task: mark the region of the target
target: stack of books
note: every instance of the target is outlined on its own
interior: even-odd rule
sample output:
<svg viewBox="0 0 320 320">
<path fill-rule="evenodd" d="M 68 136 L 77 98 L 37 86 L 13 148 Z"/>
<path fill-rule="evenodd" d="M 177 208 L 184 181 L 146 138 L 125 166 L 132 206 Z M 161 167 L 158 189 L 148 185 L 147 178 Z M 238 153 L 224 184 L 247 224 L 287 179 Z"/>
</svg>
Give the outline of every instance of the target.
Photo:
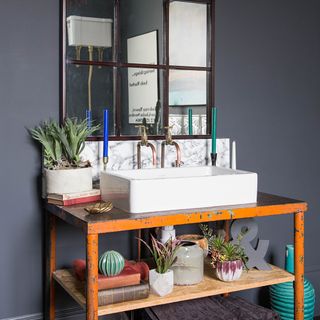
<svg viewBox="0 0 320 320">
<path fill-rule="evenodd" d="M 147 264 L 143 262 L 136 262 L 126 261 L 125 266 L 121 273 L 118 275 L 110 277 L 99 274 L 98 277 L 98 305 L 102 306 L 122 302 L 147 298 L 149 295 L 149 286 L 148 282 L 149 268 Z M 83 287 L 85 292 L 86 266 L 85 260 L 78 259 L 73 262 L 73 270 L 76 278 L 83 283 Z"/>
<path fill-rule="evenodd" d="M 101 199 L 101 194 L 100 189 L 93 189 L 84 192 L 68 193 L 60 194 L 52 193 L 47 195 L 47 199 L 48 203 L 63 206 L 67 206 L 84 203 L 95 202 L 100 201 Z"/>
</svg>

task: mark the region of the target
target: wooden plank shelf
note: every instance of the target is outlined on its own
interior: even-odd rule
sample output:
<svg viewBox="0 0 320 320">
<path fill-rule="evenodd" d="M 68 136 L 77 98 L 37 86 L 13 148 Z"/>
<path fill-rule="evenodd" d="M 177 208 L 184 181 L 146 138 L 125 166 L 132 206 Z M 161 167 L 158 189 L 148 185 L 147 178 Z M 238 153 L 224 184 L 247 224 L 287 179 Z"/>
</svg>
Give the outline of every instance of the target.
<svg viewBox="0 0 320 320">
<path fill-rule="evenodd" d="M 272 265 L 272 270 L 265 271 L 251 270 L 247 272 L 245 270 L 240 280 L 232 282 L 223 282 L 215 278 L 213 270 L 206 264 L 204 280 L 200 284 L 191 286 L 175 286 L 174 291 L 170 294 L 164 297 L 160 297 L 152 294 L 146 299 L 131 301 L 98 307 L 98 315 L 100 316 L 159 305 L 194 299 L 199 298 L 249 289 L 285 282 L 294 281 L 294 275 Z M 54 271 L 53 276 L 56 281 L 79 303 L 81 307 L 85 309 L 86 305 L 86 299 L 83 293 L 83 283 L 79 282 L 74 276 L 71 270 L 65 269 Z"/>
</svg>

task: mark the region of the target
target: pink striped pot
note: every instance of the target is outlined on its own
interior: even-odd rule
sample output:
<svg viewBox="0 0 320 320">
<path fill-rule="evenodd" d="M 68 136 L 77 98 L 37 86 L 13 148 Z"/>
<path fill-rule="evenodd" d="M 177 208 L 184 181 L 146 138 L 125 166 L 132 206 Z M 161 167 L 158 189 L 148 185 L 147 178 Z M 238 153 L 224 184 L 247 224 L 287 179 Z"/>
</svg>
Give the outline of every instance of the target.
<svg viewBox="0 0 320 320">
<path fill-rule="evenodd" d="M 234 260 L 236 261 L 231 261 L 217 262 L 216 265 L 216 275 L 218 279 L 228 282 L 229 281 L 233 281 L 238 280 L 241 276 L 243 268 L 243 262 L 240 260 Z"/>
</svg>

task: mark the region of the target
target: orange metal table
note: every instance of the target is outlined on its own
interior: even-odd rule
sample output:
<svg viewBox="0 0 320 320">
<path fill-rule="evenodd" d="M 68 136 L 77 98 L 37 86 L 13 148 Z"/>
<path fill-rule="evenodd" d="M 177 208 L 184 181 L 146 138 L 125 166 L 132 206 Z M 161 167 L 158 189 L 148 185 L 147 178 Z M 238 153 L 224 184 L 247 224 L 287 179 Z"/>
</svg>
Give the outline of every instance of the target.
<svg viewBox="0 0 320 320">
<path fill-rule="evenodd" d="M 56 269 L 56 216 L 70 224 L 83 230 L 86 236 L 87 281 L 86 306 L 87 320 L 97 320 L 99 315 L 108 314 L 108 307 L 98 308 L 98 289 L 97 285 L 98 269 L 98 238 L 99 234 L 131 230 L 135 230 L 172 225 L 178 225 L 238 219 L 244 218 L 270 216 L 284 214 L 294 214 L 295 272 L 294 276 L 295 284 L 295 320 L 303 320 L 304 316 L 304 214 L 308 208 L 306 202 L 263 193 L 258 193 L 257 203 L 244 205 L 227 206 L 197 209 L 168 211 L 139 214 L 129 214 L 115 208 L 107 213 L 99 215 L 89 215 L 84 209 L 85 205 L 80 205 L 65 207 L 47 204 L 46 208 L 47 226 L 47 262 L 46 266 L 47 272 L 46 304 L 45 319 L 55 320 L 54 278 Z M 159 304 L 166 300 L 151 298 L 143 304 L 122 303 L 122 310 L 119 306 L 109 313 L 130 310 L 140 307 Z M 263 274 L 256 276 L 257 284 L 250 282 L 249 288 L 288 281 L 289 277 L 279 271 L 280 277 L 273 281 L 263 281 Z M 179 297 L 186 300 L 189 298 L 184 294 L 183 298 L 179 296 L 174 300 L 168 298 L 169 302 L 179 301 Z M 212 295 L 216 291 L 207 289 L 207 295 Z M 244 290 L 244 286 L 239 286 L 239 290 Z M 77 292 L 73 297 L 78 301 L 77 296 Z M 225 292 L 238 291 L 229 289 Z M 66 291 L 71 287 L 65 286 Z M 190 300 L 196 296 L 190 296 Z M 204 296 L 203 292 L 200 296 Z"/>
</svg>

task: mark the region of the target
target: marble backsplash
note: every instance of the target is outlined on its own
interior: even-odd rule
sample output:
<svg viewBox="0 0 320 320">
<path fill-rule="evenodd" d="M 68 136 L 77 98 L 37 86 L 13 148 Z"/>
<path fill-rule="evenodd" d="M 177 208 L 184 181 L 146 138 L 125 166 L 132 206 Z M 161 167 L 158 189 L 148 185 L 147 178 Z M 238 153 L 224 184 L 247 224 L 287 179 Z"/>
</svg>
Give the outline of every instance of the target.
<svg viewBox="0 0 320 320">
<path fill-rule="evenodd" d="M 107 168 L 114 170 L 137 169 L 137 141 L 109 141 L 109 160 Z M 211 139 L 192 139 L 188 140 L 176 140 L 181 149 L 182 166 L 201 166 L 209 164 L 211 161 L 210 155 L 211 149 Z M 98 180 L 100 171 L 103 170 L 103 164 L 102 160 L 103 150 L 103 141 L 87 141 L 84 149 L 81 155 L 82 158 L 90 161 L 93 168 L 93 174 L 94 180 Z M 229 168 L 230 166 L 230 141 L 227 139 L 217 139 L 217 151 L 218 155 L 217 160 L 217 166 Z M 152 168 L 151 148 L 142 147 L 141 152 L 142 168 Z M 176 152 L 174 146 L 167 146 L 166 148 L 165 167 L 172 167 L 176 158 Z M 161 147 L 162 141 L 148 141 L 155 146 L 157 154 L 157 167 L 160 167 Z"/>
</svg>

